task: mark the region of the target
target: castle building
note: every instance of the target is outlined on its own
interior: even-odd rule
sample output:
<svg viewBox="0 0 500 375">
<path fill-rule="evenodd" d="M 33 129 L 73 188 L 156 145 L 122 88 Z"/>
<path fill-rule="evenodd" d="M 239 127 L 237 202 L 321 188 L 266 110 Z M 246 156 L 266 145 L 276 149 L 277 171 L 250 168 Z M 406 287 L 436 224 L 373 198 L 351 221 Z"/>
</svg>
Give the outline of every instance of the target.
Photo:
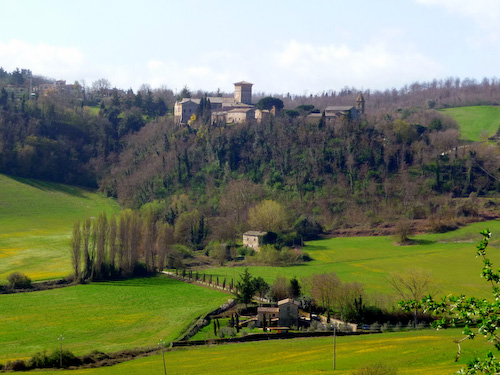
<svg viewBox="0 0 500 375">
<path fill-rule="evenodd" d="M 235 88 L 233 97 L 206 97 L 210 102 L 210 108 L 212 112 L 212 123 L 217 122 L 238 123 L 246 121 L 251 121 L 255 119 L 255 109 L 252 104 L 252 83 L 241 81 L 234 84 Z M 201 99 L 185 98 L 176 102 L 174 106 L 174 118 L 178 124 L 187 124 L 193 114 L 196 114 Z"/>
<path fill-rule="evenodd" d="M 240 82 L 234 83 L 235 89 L 234 95 L 234 99 L 238 102 L 250 105 L 252 104 L 252 88 L 253 84 L 248 82 L 242 81 Z"/>
</svg>

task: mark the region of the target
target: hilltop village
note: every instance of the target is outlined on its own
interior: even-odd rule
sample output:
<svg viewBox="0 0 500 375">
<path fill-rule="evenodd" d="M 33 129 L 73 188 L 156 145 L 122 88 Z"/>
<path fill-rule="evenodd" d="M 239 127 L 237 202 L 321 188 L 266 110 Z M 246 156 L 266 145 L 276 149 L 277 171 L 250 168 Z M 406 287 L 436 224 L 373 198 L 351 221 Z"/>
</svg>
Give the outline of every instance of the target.
<svg viewBox="0 0 500 375">
<path fill-rule="evenodd" d="M 227 123 L 236 123 L 251 122 L 260 123 L 272 116 L 279 114 L 280 109 L 273 106 L 269 109 L 259 108 L 259 106 L 252 104 L 252 88 L 253 84 L 245 81 L 242 81 L 234 83 L 234 97 L 211 96 L 204 98 L 208 104 L 212 124 Z M 365 106 L 365 100 L 361 92 L 357 98 L 355 106 L 327 106 L 323 112 L 316 112 L 308 114 L 307 120 L 318 120 L 324 115 L 326 122 L 341 118 L 346 118 L 354 120 L 364 114 Z M 187 124 L 194 120 L 201 104 L 203 99 L 184 98 L 175 102 L 174 109 L 174 117 L 177 124 Z"/>
</svg>

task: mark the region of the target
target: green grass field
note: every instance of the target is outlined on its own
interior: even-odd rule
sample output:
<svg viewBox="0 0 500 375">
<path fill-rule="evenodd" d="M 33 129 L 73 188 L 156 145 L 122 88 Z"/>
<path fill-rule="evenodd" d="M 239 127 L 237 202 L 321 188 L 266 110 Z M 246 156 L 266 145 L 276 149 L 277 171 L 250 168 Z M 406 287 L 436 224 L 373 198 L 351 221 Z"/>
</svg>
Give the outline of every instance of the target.
<svg viewBox="0 0 500 375">
<path fill-rule="evenodd" d="M 462 107 L 442 109 L 440 111 L 449 115 L 457 121 L 460 131 L 462 139 L 473 141 L 484 141 L 489 137 L 493 136 L 500 126 L 500 106 L 471 106 L 469 107 Z"/>
<path fill-rule="evenodd" d="M 129 348 L 155 346 L 160 338 L 171 341 L 177 338 L 196 317 L 213 309 L 226 302 L 232 296 L 216 291 L 169 279 L 165 275 L 152 278 L 98 283 L 68 287 L 40 292 L 0 295 L 0 363 L 10 359 L 27 358 L 39 351 L 56 349 L 58 336 L 63 334 L 65 348 L 77 354 L 86 354 L 95 349 L 106 352 L 111 352 Z"/>
<path fill-rule="evenodd" d="M 75 187 L 29 179 L 13 178 L 0 174 L 0 283 L 5 282 L 8 274 L 15 271 L 23 272 L 35 280 L 49 279 L 65 276 L 70 273 L 71 267 L 69 248 L 69 242 L 73 224 L 76 220 L 98 215 L 104 211 L 109 213 L 118 211 L 119 207 L 113 200 L 91 191 Z"/>
<path fill-rule="evenodd" d="M 408 332 L 377 334 L 354 337 L 337 337 L 336 370 L 333 372 L 333 341 L 331 337 L 271 341 L 214 346 L 198 347 L 173 351 L 164 353 L 168 375 L 179 374 L 329 374 L 350 375 L 354 369 L 378 362 L 398 369 L 400 375 L 414 375 L 418 374 L 435 375 L 452 374 L 474 357 L 482 355 L 489 346 L 480 338 L 462 343 L 462 355 L 458 363 L 453 362 L 458 348 L 452 341 L 461 337 L 459 329 L 438 331 L 429 330 Z M 89 374 L 122 375 L 161 374 L 163 370 L 162 355 L 155 355 L 110 367 L 95 369 L 64 371 L 58 371 L 57 374 Z"/>
<path fill-rule="evenodd" d="M 334 272 L 344 281 L 361 281 L 368 293 L 392 294 L 392 289 L 387 281 L 387 276 L 393 271 L 403 271 L 413 268 L 420 268 L 431 271 L 436 283 L 439 295 L 451 293 L 465 293 L 470 295 L 489 296 L 490 288 L 479 276 L 482 266 L 481 260 L 475 258 L 475 246 L 481 239 L 480 230 L 489 227 L 493 234 L 490 256 L 496 267 L 500 267 L 500 254 L 497 246 L 500 246 L 500 221 L 475 223 L 452 232 L 441 234 L 427 234 L 414 236 L 418 244 L 407 246 L 395 245 L 393 238 L 388 236 L 372 237 L 334 238 L 308 242 L 305 249 L 314 260 L 301 265 L 286 267 L 268 267 L 262 266 L 248 267 L 252 276 L 262 276 L 267 282 L 272 283 L 278 274 L 290 278 L 295 276 L 299 279 L 318 273 Z M 232 277 L 236 282 L 245 267 L 221 267 L 203 271 L 219 277 L 220 281 L 227 277 L 228 282 Z"/>
<path fill-rule="evenodd" d="M 183 331 L 193 318 L 225 302 L 231 296 L 218 292 L 161 277 L 91 284 L 31 293 L 0 295 L 0 363 L 10 359 L 27 358 L 38 351 L 56 349 L 59 335 L 65 335 L 64 347 L 78 354 L 85 354 L 95 349 L 108 352 L 139 346 L 154 346 L 160 338 L 172 341 Z M 339 339 L 338 371 L 331 371 L 331 339 L 302 339 L 197 348 L 166 353 L 169 374 L 243 374 L 326 373 L 347 374 L 361 365 L 378 361 L 399 367 L 401 374 L 437 374 L 452 373 L 460 367 L 452 362 L 457 347 L 451 341 L 459 335 L 459 330 L 439 332 L 429 331 L 396 333 Z M 490 252 L 495 267 L 500 267 L 500 220 L 484 223 L 476 223 L 449 233 L 413 236 L 417 243 L 410 246 L 396 246 L 392 237 L 371 237 L 337 238 L 309 242 L 305 249 L 314 260 L 305 264 L 291 267 L 249 267 L 253 276 L 262 276 L 271 284 L 279 274 L 300 279 L 316 273 L 336 272 L 342 280 L 362 282 L 369 293 L 392 294 L 391 289 L 386 279 L 391 271 L 404 271 L 413 267 L 428 269 L 433 273 L 440 295 L 463 292 L 470 295 L 489 296 L 489 287 L 479 276 L 482 261 L 475 259 L 475 246 L 481 238 L 478 232 L 488 226 L 493 233 Z M 63 276 L 70 272 L 69 241 L 74 220 L 97 215 L 102 211 L 115 212 L 119 209 L 115 202 L 87 190 L 61 185 L 0 176 L 0 283 L 10 272 L 21 271 L 38 280 Z M 107 368 L 71 371 L 71 374 L 148 374 L 162 371 L 161 356 L 153 356 Z M 245 267 L 221 267 L 205 271 L 222 279 L 238 279 Z M 484 344 L 478 339 L 463 356 L 462 363 L 480 350 L 484 351 Z"/>
</svg>

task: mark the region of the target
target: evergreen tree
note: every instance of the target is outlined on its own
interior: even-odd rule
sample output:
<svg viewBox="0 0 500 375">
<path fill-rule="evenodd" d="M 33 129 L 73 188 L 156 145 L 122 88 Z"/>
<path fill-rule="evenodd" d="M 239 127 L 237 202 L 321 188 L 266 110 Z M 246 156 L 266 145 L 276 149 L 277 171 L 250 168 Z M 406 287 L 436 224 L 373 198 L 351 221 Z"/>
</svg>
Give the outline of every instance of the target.
<svg viewBox="0 0 500 375">
<path fill-rule="evenodd" d="M 255 293 L 255 287 L 251 276 L 247 267 L 242 275 L 240 275 L 240 279 L 236 286 L 235 296 L 238 301 L 244 303 L 247 308 L 252 299 Z"/>
<path fill-rule="evenodd" d="M 301 293 L 301 287 L 296 277 L 293 277 L 290 281 L 290 286 L 291 294 L 293 298 L 296 298 L 300 297 Z"/>
</svg>

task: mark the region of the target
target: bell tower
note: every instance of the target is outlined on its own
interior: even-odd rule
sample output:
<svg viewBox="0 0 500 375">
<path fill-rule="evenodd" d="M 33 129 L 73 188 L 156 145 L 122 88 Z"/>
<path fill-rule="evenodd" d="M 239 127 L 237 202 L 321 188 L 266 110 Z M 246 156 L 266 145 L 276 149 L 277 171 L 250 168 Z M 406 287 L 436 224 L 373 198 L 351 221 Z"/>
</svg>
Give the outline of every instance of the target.
<svg viewBox="0 0 500 375">
<path fill-rule="evenodd" d="M 365 104 L 365 100 L 361 92 L 360 93 L 356 101 L 356 108 L 359 114 L 364 114 Z"/>
<path fill-rule="evenodd" d="M 237 102 L 250 105 L 252 101 L 252 88 L 253 84 L 248 82 L 242 81 L 240 82 L 234 83 L 235 89 L 234 94 L 234 98 Z"/>
</svg>

